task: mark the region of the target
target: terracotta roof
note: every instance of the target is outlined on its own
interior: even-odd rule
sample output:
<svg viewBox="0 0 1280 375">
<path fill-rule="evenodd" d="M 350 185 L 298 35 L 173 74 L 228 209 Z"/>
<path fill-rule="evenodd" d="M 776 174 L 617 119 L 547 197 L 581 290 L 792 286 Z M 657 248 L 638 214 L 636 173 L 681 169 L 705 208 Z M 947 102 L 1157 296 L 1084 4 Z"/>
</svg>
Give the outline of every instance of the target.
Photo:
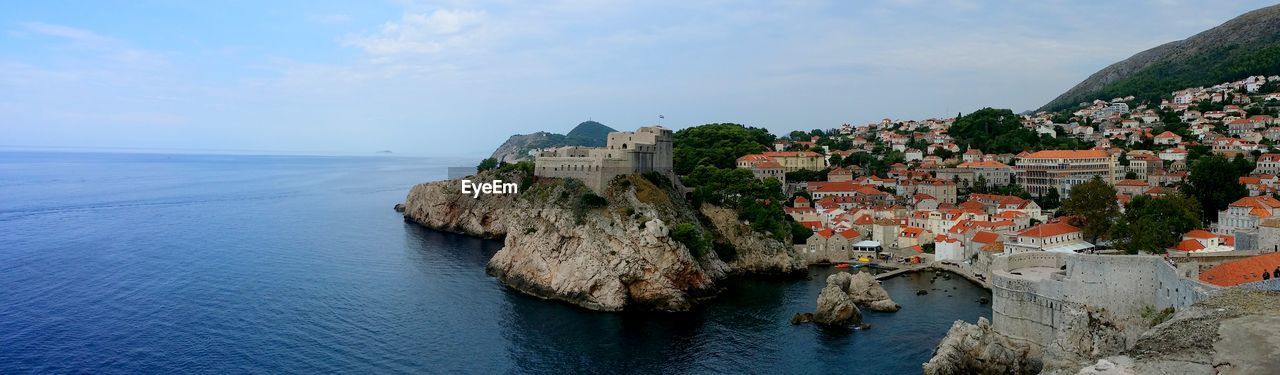
<svg viewBox="0 0 1280 375">
<path fill-rule="evenodd" d="M 766 161 L 757 162 L 753 167 L 759 169 L 780 169 L 784 167 L 776 161 L 768 160 Z"/>
<path fill-rule="evenodd" d="M 1194 239 L 1185 239 L 1180 242 L 1174 246 L 1169 249 L 1187 252 L 1192 252 L 1202 250 L 1205 248 L 1200 242 Z"/>
<path fill-rule="evenodd" d="M 972 241 L 978 243 L 989 244 L 994 242 L 998 240 L 999 238 L 998 234 L 988 231 L 978 231 L 973 235 Z"/>
<path fill-rule="evenodd" d="M 852 229 L 850 229 L 837 233 L 841 236 L 847 239 L 851 239 L 861 237 L 861 233 L 856 230 Z"/>
<path fill-rule="evenodd" d="M 794 201 L 797 202 L 808 202 L 809 200 L 803 196 L 797 196 Z"/>
<path fill-rule="evenodd" d="M 1114 185 L 1119 186 L 1150 186 L 1146 181 L 1133 179 L 1127 179 L 1119 181 Z"/>
<path fill-rule="evenodd" d="M 1200 273 L 1200 280 L 1212 284 L 1222 286 L 1233 286 L 1262 280 L 1261 276 L 1262 272 L 1272 272 L 1280 266 L 1280 253 L 1270 253 L 1224 263 L 1204 271 Z"/>
<path fill-rule="evenodd" d="M 1201 229 L 1197 229 L 1188 232 L 1183 235 L 1183 237 L 1199 239 L 1209 239 L 1217 237 L 1216 235 L 1207 231 Z"/>
<path fill-rule="evenodd" d="M 767 151 L 761 154 L 768 157 L 817 157 L 822 155 L 812 151 Z"/>
<path fill-rule="evenodd" d="M 1060 222 L 1056 222 L 1054 223 L 1050 223 L 1040 224 L 1022 231 L 1017 234 L 1020 236 L 1035 237 L 1039 238 L 1055 236 L 1080 231 L 1080 229 L 1066 223 Z"/>
<path fill-rule="evenodd" d="M 832 229 L 828 228 L 824 228 L 814 233 L 818 235 L 825 238 L 830 238 L 833 234 L 834 236 L 834 232 Z"/>
<path fill-rule="evenodd" d="M 957 166 L 959 168 L 997 168 L 1008 167 L 1008 165 L 997 161 L 991 160 L 985 160 L 981 161 L 971 161 L 962 163 Z"/>
<path fill-rule="evenodd" d="M 918 238 L 924 231 L 924 228 L 906 226 L 901 229 L 900 235 L 908 237 Z"/>
<path fill-rule="evenodd" d="M 1025 156 L 1025 158 L 1098 158 L 1109 157 L 1109 155 L 1106 151 L 1089 149 L 1091 150 L 1050 150 L 1038 151 Z"/>
<path fill-rule="evenodd" d="M 1275 208 L 1280 208 L 1280 200 L 1266 195 L 1260 196 L 1251 196 L 1242 198 L 1230 204 L 1230 206 L 1237 207 L 1250 207 L 1255 209 L 1260 209 L 1267 210 Z"/>
</svg>

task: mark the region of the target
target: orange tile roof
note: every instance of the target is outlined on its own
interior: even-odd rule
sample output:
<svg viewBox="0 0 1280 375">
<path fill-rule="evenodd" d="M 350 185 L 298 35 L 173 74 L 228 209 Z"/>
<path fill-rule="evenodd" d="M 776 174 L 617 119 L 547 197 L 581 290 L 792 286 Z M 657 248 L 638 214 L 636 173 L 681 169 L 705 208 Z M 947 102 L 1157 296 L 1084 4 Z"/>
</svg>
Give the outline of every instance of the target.
<svg viewBox="0 0 1280 375">
<path fill-rule="evenodd" d="M 841 236 L 847 239 L 851 239 L 861 237 L 861 233 L 856 230 L 852 229 L 850 229 L 837 233 Z"/>
<path fill-rule="evenodd" d="M 1062 158 L 1066 159 L 1077 158 L 1098 158 L 1109 157 L 1109 155 L 1106 151 L 1089 149 L 1091 150 L 1048 150 L 1038 151 L 1025 156 L 1025 158 Z"/>
<path fill-rule="evenodd" d="M 1194 239 L 1185 239 L 1180 242 L 1174 246 L 1169 249 L 1187 252 L 1192 252 L 1202 250 L 1206 248 L 1198 241 Z"/>
<path fill-rule="evenodd" d="M 757 162 L 754 166 L 754 168 L 761 169 L 780 169 L 784 167 L 781 164 L 775 161 L 770 160 L 766 161 Z"/>
<path fill-rule="evenodd" d="M 972 241 L 979 243 L 988 244 L 992 243 L 998 240 L 999 238 L 998 234 L 988 231 L 977 231 L 972 239 Z"/>
<path fill-rule="evenodd" d="M 971 161 L 962 163 L 957 166 L 959 168 L 993 168 L 1008 167 L 1008 165 L 997 161 Z"/>
<path fill-rule="evenodd" d="M 1183 235 L 1183 237 L 1199 239 L 1209 239 L 1217 237 L 1216 235 L 1207 231 L 1201 229 L 1197 229 L 1188 232 Z"/>
<path fill-rule="evenodd" d="M 1054 223 L 1050 223 L 1040 224 L 1022 231 L 1017 234 L 1020 236 L 1035 237 L 1039 238 L 1055 236 L 1080 231 L 1080 229 L 1066 223 L 1060 222 L 1056 222 Z"/>
<path fill-rule="evenodd" d="M 809 200 L 803 196 L 797 196 L 794 201 L 797 202 L 808 202 Z"/>
<path fill-rule="evenodd" d="M 761 154 L 768 157 L 817 157 L 822 155 L 812 151 L 767 151 Z"/>
<path fill-rule="evenodd" d="M 1200 280 L 1212 284 L 1222 286 L 1233 286 L 1262 280 L 1261 276 L 1262 272 L 1271 272 L 1280 267 L 1280 253 L 1270 253 L 1224 263 L 1204 271 L 1200 273 Z"/>
<path fill-rule="evenodd" d="M 960 204 L 959 207 L 967 209 L 977 209 L 979 210 L 984 209 L 985 206 L 981 203 L 971 199 L 967 201 Z"/>
<path fill-rule="evenodd" d="M 1133 179 L 1127 179 L 1116 182 L 1116 186 L 1150 186 L 1146 181 Z"/>
<path fill-rule="evenodd" d="M 834 236 L 834 232 L 832 229 L 828 228 L 824 228 L 814 233 L 825 238 L 830 238 L 833 234 Z"/>
</svg>

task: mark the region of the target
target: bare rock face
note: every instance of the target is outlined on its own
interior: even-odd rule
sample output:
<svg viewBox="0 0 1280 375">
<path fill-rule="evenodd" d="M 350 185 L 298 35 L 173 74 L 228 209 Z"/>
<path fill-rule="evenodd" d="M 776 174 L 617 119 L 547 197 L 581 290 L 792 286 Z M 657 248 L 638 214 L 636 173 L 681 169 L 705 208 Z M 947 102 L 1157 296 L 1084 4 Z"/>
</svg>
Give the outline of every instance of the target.
<svg viewBox="0 0 1280 375">
<path fill-rule="evenodd" d="M 805 267 L 800 261 L 792 246 L 752 230 L 750 226 L 740 221 L 736 211 L 704 203 L 700 208 L 700 212 L 707 218 L 710 224 L 709 228 L 716 234 L 717 241 L 723 241 L 734 250 L 733 256 L 725 259 L 733 273 L 757 274 L 798 274 L 804 272 Z"/>
<path fill-rule="evenodd" d="M 517 195 L 482 195 L 478 198 L 460 194 L 458 181 L 442 181 L 414 186 L 405 202 L 405 218 L 430 228 L 491 238 L 505 236 L 504 247 L 493 256 L 485 269 L 510 288 L 538 297 L 563 301 L 593 310 L 612 311 L 631 309 L 682 311 L 690 309 L 696 300 L 714 294 L 715 282 L 726 275 L 728 267 L 707 248 L 692 249 L 670 237 L 668 226 L 674 223 L 686 223 L 701 231 L 695 212 L 672 198 L 676 196 L 638 176 L 629 176 L 624 183 L 610 189 L 604 206 L 587 205 L 583 198 L 588 190 L 575 180 L 547 179 L 533 182 Z M 504 176 L 481 175 L 476 180 L 487 180 Z M 504 180 L 521 181 L 520 176 L 507 176 Z"/>
<path fill-rule="evenodd" d="M 847 290 L 853 300 L 859 305 L 864 306 L 873 311 L 894 312 L 899 310 L 901 306 L 892 300 L 887 292 L 878 281 L 870 273 L 862 272 L 858 272 L 849 277 Z M 847 273 L 840 273 L 846 275 L 850 275 Z"/>
<path fill-rule="evenodd" d="M 406 219 L 436 230 L 470 235 L 485 238 L 496 238 L 506 235 L 507 231 L 505 221 L 512 216 L 507 208 L 514 205 L 516 195 L 482 195 L 477 198 L 460 193 L 460 180 L 445 180 L 415 185 L 410 191 L 403 205 L 403 213 Z M 486 177 L 502 177 L 486 175 Z"/>
<path fill-rule="evenodd" d="M 668 237 L 665 222 L 656 219 L 645 222 L 644 229 L 637 225 L 621 225 L 612 217 L 592 216 L 579 226 L 569 210 L 524 210 L 512 218 L 524 228 L 507 234 L 505 245 L 489 262 L 487 271 L 509 286 L 532 295 L 566 301 L 592 310 L 617 311 L 630 307 L 667 311 L 683 311 L 691 308 L 696 298 L 710 294 L 713 290 L 716 275 L 706 271 L 688 249 Z"/>
<path fill-rule="evenodd" d="M 1038 373 L 1041 367 L 1038 361 L 1030 357 L 1031 350 L 1028 345 L 1016 342 L 1005 336 L 993 331 L 989 321 L 980 317 L 976 325 L 961 321 L 956 321 L 941 342 L 930 360 L 923 365 L 923 373 L 927 375 L 944 374 L 1031 374 Z"/>
<path fill-rule="evenodd" d="M 1070 369 L 1078 368 L 1084 363 L 1090 362 L 1094 359 L 1118 354 L 1128 347 L 1123 325 L 1108 311 L 1085 307 L 1069 307 L 1063 309 L 1064 320 L 1058 329 L 1054 342 L 1046 347 L 1043 360 L 1046 368 L 1051 369 L 1063 368 Z"/>
<path fill-rule="evenodd" d="M 861 323 L 861 312 L 857 307 L 854 301 L 845 290 L 845 286 L 832 282 L 833 274 L 828 280 L 827 284 L 820 293 L 817 299 L 817 308 L 813 315 L 813 322 L 828 326 L 844 326 L 857 325 Z"/>
</svg>

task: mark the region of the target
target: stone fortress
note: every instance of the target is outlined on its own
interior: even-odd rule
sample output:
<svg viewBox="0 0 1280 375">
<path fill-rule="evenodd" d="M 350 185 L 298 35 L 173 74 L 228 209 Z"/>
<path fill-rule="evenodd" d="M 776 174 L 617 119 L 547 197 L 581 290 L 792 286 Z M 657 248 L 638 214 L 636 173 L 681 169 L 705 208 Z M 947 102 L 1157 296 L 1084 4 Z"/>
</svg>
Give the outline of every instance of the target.
<svg viewBox="0 0 1280 375">
<path fill-rule="evenodd" d="M 601 194 L 613 178 L 620 175 L 655 172 L 670 176 L 673 172 L 673 132 L 669 129 L 659 126 L 639 128 L 636 132 L 621 131 L 608 133 L 606 147 L 600 148 L 569 146 L 543 150 L 535 158 L 535 177 L 571 178 L 580 180 L 597 194 Z"/>
<path fill-rule="evenodd" d="M 1170 308 L 1181 310 L 1214 294 L 1218 287 L 1200 282 L 1195 276 L 1195 270 L 1180 270 L 1161 257 L 1137 255 L 1101 255 L 1049 252 L 1030 252 L 996 257 L 989 268 L 992 278 L 992 325 L 999 332 L 1013 339 L 1027 343 L 1038 353 L 1051 345 L 1071 351 L 1071 343 L 1079 343 L 1081 334 L 1094 328 L 1103 312 L 1116 325 L 1115 330 L 1122 339 L 1119 345 L 1131 344 L 1148 328 L 1142 313 Z"/>
</svg>

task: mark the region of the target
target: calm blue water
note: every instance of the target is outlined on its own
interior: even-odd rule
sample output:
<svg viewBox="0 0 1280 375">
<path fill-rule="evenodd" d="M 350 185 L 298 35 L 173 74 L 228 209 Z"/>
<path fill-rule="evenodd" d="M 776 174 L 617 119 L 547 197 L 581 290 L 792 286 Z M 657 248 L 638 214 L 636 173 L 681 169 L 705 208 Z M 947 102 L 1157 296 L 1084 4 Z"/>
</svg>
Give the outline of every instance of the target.
<svg viewBox="0 0 1280 375">
<path fill-rule="evenodd" d="M 209 373 L 281 372 L 548 373 L 613 372 L 666 373 L 742 372 L 753 373 L 917 373 L 953 320 L 990 316 L 990 309 L 973 301 L 990 294 L 958 279 L 929 284 L 929 275 L 911 275 L 884 282 L 903 310 L 895 314 L 868 312 L 869 331 L 837 332 L 787 323 L 792 313 L 811 310 L 828 270 L 812 270 L 813 280 L 732 280 L 720 298 L 696 312 L 680 314 L 596 313 L 511 292 L 483 273 L 484 264 L 502 243 L 431 231 L 406 223 L 391 209 L 414 183 L 444 178 L 447 168 L 472 162 L 392 157 L 200 156 L 186 155 L 0 152 L 0 373 L 65 372 L 120 373 L 188 372 Z M 933 287 L 956 290 L 915 297 L 914 290 Z"/>
</svg>

